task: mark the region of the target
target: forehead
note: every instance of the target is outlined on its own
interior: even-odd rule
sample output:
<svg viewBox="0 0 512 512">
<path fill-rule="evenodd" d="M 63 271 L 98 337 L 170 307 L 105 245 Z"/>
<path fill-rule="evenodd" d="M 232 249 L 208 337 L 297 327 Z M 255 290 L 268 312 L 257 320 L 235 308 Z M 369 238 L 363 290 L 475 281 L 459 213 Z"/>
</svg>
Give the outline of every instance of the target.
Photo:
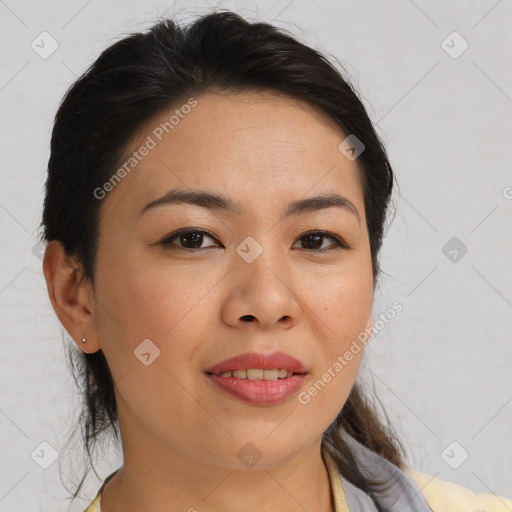
<svg viewBox="0 0 512 512">
<path fill-rule="evenodd" d="M 346 159 L 337 147 L 345 137 L 336 123 L 324 113 L 299 100 L 269 92 L 209 93 L 193 98 L 195 106 L 188 98 L 158 113 L 141 126 L 128 148 L 120 165 L 134 159 L 134 152 L 138 153 L 137 162 L 114 189 L 109 192 L 103 205 L 103 217 L 113 210 L 126 213 L 132 219 L 142 206 L 172 188 L 193 189 L 199 188 L 224 193 L 256 207 L 265 199 L 267 208 L 276 202 L 303 197 L 310 192 L 336 191 L 347 196 L 361 209 L 362 193 L 359 171 L 356 162 Z M 139 154 L 145 146 L 150 148 L 143 157 Z"/>
</svg>

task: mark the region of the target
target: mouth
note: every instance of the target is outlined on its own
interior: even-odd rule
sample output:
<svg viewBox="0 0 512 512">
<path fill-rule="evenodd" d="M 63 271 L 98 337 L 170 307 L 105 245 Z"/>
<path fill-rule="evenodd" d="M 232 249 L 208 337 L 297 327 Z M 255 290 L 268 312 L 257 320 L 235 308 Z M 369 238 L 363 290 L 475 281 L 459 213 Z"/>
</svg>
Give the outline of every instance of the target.
<svg viewBox="0 0 512 512">
<path fill-rule="evenodd" d="M 228 378 L 231 377 L 242 380 L 257 380 L 274 381 L 289 378 L 294 375 L 305 375 L 309 372 L 295 372 L 285 369 L 266 369 L 250 368 L 248 369 L 240 369 L 228 371 L 223 371 L 218 373 L 208 372 L 204 372 L 208 375 L 224 378 Z"/>
<path fill-rule="evenodd" d="M 291 374 L 301 374 L 308 373 L 309 369 L 300 361 L 294 357 L 283 352 L 275 352 L 268 354 L 254 353 L 245 353 L 222 361 L 204 370 L 207 373 L 219 376 L 231 376 L 242 379 L 247 378 L 251 380 L 265 379 L 266 380 L 276 380 L 287 377 Z M 231 371 L 231 375 L 227 374 Z"/>
<path fill-rule="evenodd" d="M 271 406 L 288 400 L 297 393 L 303 385 L 309 370 L 301 361 L 283 352 L 275 352 L 270 354 L 248 353 L 233 357 L 204 370 L 206 376 L 216 389 L 226 396 L 257 406 Z"/>
</svg>

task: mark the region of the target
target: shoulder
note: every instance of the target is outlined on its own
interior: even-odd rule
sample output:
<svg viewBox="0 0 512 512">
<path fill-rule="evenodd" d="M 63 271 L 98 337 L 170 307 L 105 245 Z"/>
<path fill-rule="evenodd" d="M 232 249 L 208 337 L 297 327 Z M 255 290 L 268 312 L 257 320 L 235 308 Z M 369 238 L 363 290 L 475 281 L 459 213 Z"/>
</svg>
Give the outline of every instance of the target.
<svg viewBox="0 0 512 512">
<path fill-rule="evenodd" d="M 413 481 L 417 485 L 429 506 L 435 512 L 512 512 L 512 501 L 504 497 L 488 493 L 475 493 L 466 487 L 425 474 L 411 468 L 407 467 L 403 470 Z"/>
</svg>

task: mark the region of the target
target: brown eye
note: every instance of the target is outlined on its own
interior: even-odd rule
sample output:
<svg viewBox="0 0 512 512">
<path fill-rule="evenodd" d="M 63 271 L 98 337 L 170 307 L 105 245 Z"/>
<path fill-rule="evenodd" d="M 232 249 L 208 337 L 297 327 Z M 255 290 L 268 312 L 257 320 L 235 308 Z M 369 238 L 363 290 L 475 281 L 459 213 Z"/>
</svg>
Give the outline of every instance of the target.
<svg viewBox="0 0 512 512">
<path fill-rule="evenodd" d="M 323 231 L 315 231 L 304 234 L 299 240 L 303 240 L 302 244 L 304 249 L 311 250 L 317 252 L 322 252 L 338 248 L 343 248 L 347 249 L 348 245 L 338 237 L 330 233 Z M 335 242 L 329 246 L 322 248 L 325 239 L 330 239 Z"/>
<path fill-rule="evenodd" d="M 181 230 L 164 239 L 161 243 L 165 246 L 169 246 L 174 248 L 195 250 L 193 249 L 204 249 L 211 246 L 201 247 L 205 240 L 206 239 L 216 240 L 206 231 L 199 229 L 189 229 L 187 230 Z M 179 243 L 175 243 L 176 240 Z"/>
</svg>

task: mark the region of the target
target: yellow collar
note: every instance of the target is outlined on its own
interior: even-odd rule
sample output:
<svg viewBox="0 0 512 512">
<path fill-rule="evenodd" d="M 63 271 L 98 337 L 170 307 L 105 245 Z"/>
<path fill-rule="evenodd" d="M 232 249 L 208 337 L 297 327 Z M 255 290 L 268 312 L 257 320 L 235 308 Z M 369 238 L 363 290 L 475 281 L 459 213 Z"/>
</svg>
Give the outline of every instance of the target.
<svg viewBox="0 0 512 512">
<path fill-rule="evenodd" d="M 347 504 L 340 475 L 337 467 L 332 457 L 325 448 L 322 450 L 323 456 L 329 476 L 335 507 L 335 512 L 349 512 L 348 504 Z"/>
</svg>

